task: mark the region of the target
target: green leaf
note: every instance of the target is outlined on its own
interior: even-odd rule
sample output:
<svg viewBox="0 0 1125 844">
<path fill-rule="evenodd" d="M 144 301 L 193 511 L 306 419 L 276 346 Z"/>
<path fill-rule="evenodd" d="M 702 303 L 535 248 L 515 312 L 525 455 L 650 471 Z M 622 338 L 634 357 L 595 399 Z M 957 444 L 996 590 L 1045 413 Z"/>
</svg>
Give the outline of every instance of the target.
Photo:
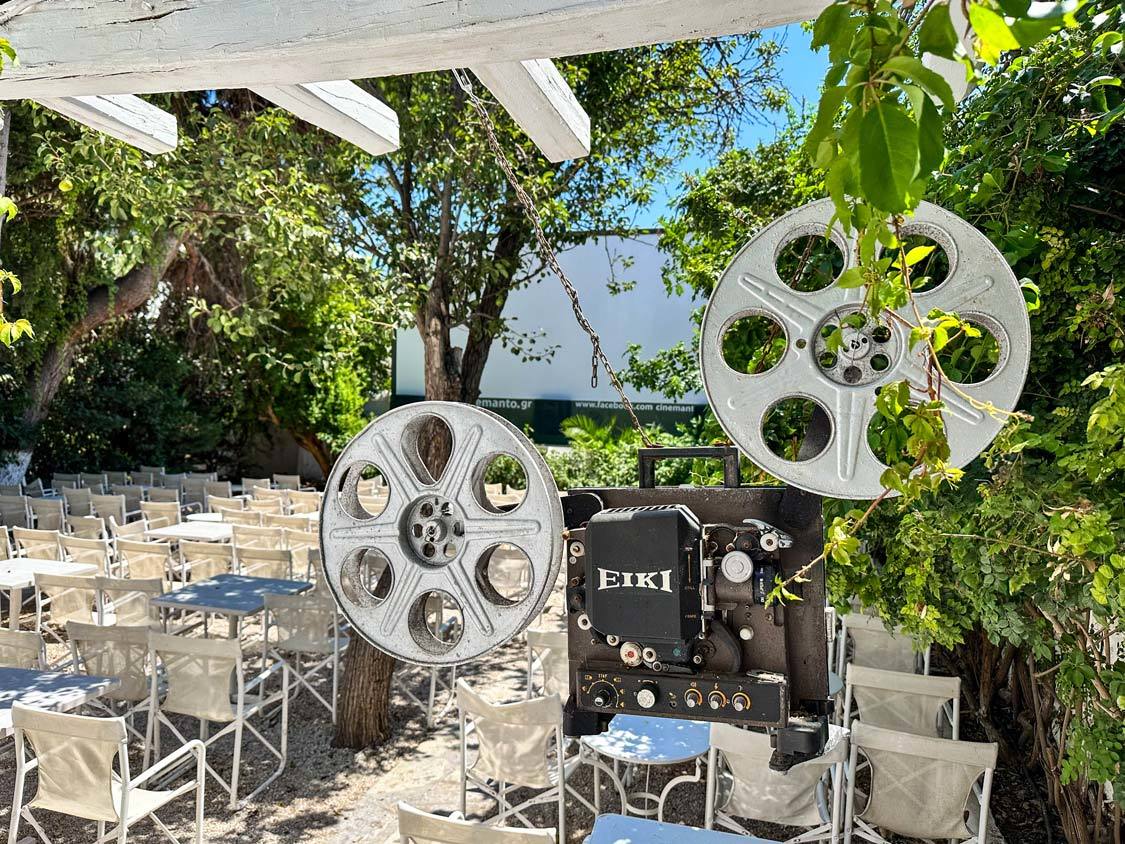
<svg viewBox="0 0 1125 844">
<path fill-rule="evenodd" d="M 953 92 L 948 82 L 938 73 L 925 67 L 919 59 L 911 56 L 899 55 L 889 59 L 884 63 L 883 68 L 905 78 L 910 78 L 932 95 L 938 97 L 947 109 L 952 110 L 955 106 Z"/>
<path fill-rule="evenodd" d="M 825 45 L 829 46 L 829 62 L 835 64 L 846 58 L 854 34 L 855 26 L 851 18 L 851 9 L 848 3 L 834 3 L 823 10 L 814 24 L 811 47 L 815 50 Z"/>
<path fill-rule="evenodd" d="M 944 122 L 936 107 L 931 100 L 927 98 L 923 101 L 920 117 L 918 121 L 919 133 L 919 169 L 922 175 L 926 177 L 941 167 L 945 156 L 944 133 Z"/>
<path fill-rule="evenodd" d="M 837 281 L 837 286 L 844 289 L 861 287 L 865 281 L 862 269 L 858 267 L 851 267 L 844 271 L 839 277 Z"/>
<path fill-rule="evenodd" d="M 956 32 L 951 21 L 948 2 L 943 2 L 931 7 L 927 13 L 919 29 L 919 47 L 920 51 L 933 54 L 948 59 L 953 59 L 959 42 Z"/>
<path fill-rule="evenodd" d="M 812 158 L 817 146 L 831 131 L 835 123 L 835 118 L 847 91 L 845 87 L 833 87 L 825 90 L 821 96 L 815 121 L 806 140 L 806 149 Z"/>
<path fill-rule="evenodd" d="M 917 125 L 896 102 L 880 100 L 862 117 L 859 130 L 860 182 L 863 191 L 880 209 L 889 213 L 900 213 L 908 208 L 908 190 L 917 172 L 919 155 L 919 131 Z"/>
<path fill-rule="evenodd" d="M 59 183 L 58 187 L 61 192 L 68 192 L 72 190 L 74 186 L 72 181 L 68 178 L 63 178 Z"/>
<path fill-rule="evenodd" d="M 1021 46 L 1002 16 L 982 5 L 971 3 L 969 7 L 969 19 L 979 43 L 978 53 L 983 60 L 991 66 L 997 63 L 1002 52 L 1017 49 Z"/>
</svg>

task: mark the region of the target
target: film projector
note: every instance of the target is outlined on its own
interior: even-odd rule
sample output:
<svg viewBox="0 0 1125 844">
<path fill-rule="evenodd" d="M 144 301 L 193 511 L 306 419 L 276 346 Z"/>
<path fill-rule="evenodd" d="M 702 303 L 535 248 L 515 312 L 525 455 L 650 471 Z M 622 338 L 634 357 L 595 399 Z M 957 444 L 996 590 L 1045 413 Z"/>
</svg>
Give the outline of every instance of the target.
<svg viewBox="0 0 1125 844">
<path fill-rule="evenodd" d="M 850 267 L 856 263 L 855 246 L 839 228 L 828 230 L 834 206 L 822 199 L 774 220 L 747 243 L 718 281 L 703 318 L 698 359 L 709 404 L 735 448 L 641 449 L 639 488 L 577 489 L 560 495 L 540 453 L 517 428 L 484 408 L 426 401 L 382 414 L 348 445 L 328 479 L 321 521 L 321 543 L 328 585 L 352 626 L 378 648 L 410 663 L 443 666 L 478 658 L 513 638 L 536 619 L 564 568 L 571 685 L 565 727 L 569 736 L 598 732 L 619 712 L 722 721 L 770 732 L 775 750 L 772 765 L 783 768 L 823 749 L 830 715 L 823 570 L 794 588 L 802 601 L 766 605 L 773 584 L 817 557 L 823 548 L 822 496 L 868 500 L 880 494 L 883 467 L 866 438 L 880 384 L 905 380 L 921 392 L 927 383 L 924 352 L 908 347 L 910 314 L 849 330 L 832 368 L 822 366 L 822 328 L 862 309 L 862 290 L 831 286 L 813 293 L 798 292 L 781 280 L 774 266 L 781 249 L 800 236 L 828 233 Z M 945 281 L 914 297 L 922 314 L 936 307 L 959 314 L 990 331 L 999 346 L 999 361 L 986 380 L 942 391 L 953 464 L 963 467 L 988 446 L 1003 424 L 970 399 L 1013 410 L 1026 376 L 1030 347 L 1029 323 L 1022 293 L 1002 255 L 979 231 L 938 206 L 923 203 L 903 233 L 928 237 L 943 248 L 950 264 Z M 760 375 L 734 371 L 722 357 L 722 337 L 737 318 L 766 314 L 782 327 L 788 344 L 778 364 Z M 779 458 L 766 444 L 762 427 L 771 408 L 793 396 L 811 400 L 816 410 L 796 461 Z M 659 459 L 704 456 L 724 461 L 724 484 L 719 487 L 657 487 L 654 466 Z M 484 493 L 484 470 L 498 454 L 518 460 L 528 478 L 525 498 L 516 506 L 493 507 Z M 530 563 L 526 596 L 518 601 L 504 597 L 489 577 L 490 554 L 502 544 L 519 548 Z M 419 455 L 419 441 L 434 416 L 452 431 L 452 451 L 441 478 L 432 478 Z M 453 643 L 435 638 L 426 610 L 436 594 L 461 607 L 461 634 Z M 362 465 L 378 466 L 389 487 L 386 508 L 372 519 L 361 505 L 358 487 Z M 739 477 L 739 452 L 785 483 L 781 486 L 742 486 Z M 377 549 L 388 563 L 375 584 L 363 569 L 364 549 Z M 879 371 L 871 363 L 876 352 L 891 362 Z"/>
</svg>

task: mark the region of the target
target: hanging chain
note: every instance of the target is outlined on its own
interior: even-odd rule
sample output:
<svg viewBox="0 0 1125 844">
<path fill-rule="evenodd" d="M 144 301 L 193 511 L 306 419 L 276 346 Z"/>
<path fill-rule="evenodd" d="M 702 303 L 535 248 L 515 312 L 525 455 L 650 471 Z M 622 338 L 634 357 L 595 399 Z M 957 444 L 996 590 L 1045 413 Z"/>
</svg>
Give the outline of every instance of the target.
<svg viewBox="0 0 1125 844">
<path fill-rule="evenodd" d="M 592 360 L 591 386 L 596 388 L 598 381 L 598 364 L 605 370 L 633 426 L 646 447 L 658 446 L 648 435 L 641 423 L 613 366 L 602 348 L 599 336 L 585 315 L 580 303 L 578 292 L 559 262 L 556 253 L 547 237 L 534 202 L 523 187 L 499 141 L 494 124 L 485 104 L 476 93 L 465 71 L 454 68 L 453 75 L 466 95 L 469 103 L 478 114 L 493 153 L 533 227 L 540 257 L 560 281 L 571 302 L 572 309 L 579 325 L 588 336 L 592 347 Z"/>
</svg>

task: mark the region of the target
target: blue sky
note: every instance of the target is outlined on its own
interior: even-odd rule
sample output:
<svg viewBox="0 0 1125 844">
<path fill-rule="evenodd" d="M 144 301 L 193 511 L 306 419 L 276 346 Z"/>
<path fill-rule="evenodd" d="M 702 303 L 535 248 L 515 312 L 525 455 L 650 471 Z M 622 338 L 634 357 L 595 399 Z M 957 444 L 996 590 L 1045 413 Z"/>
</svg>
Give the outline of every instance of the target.
<svg viewBox="0 0 1125 844">
<path fill-rule="evenodd" d="M 818 89 L 827 69 L 827 51 L 813 52 L 810 47 L 811 33 L 804 31 L 799 23 L 763 31 L 765 35 L 784 41 L 784 52 L 778 58 L 780 82 L 790 93 L 799 111 L 802 99 L 811 104 L 816 102 Z M 656 226 L 661 216 L 669 213 L 669 205 L 679 191 L 680 176 L 657 194 L 657 200 L 639 214 L 637 221 L 639 227 Z M 767 123 L 747 121 L 739 136 L 739 145 L 746 147 L 774 137 L 778 127 Z M 713 157 L 697 155 L 684 160 L 680 169 L 681 175 L 703 171 L 714 162 Z M 784 119 L 784 114 L 775 115 L 775 122 L 779 125 Z"/>
</svg>

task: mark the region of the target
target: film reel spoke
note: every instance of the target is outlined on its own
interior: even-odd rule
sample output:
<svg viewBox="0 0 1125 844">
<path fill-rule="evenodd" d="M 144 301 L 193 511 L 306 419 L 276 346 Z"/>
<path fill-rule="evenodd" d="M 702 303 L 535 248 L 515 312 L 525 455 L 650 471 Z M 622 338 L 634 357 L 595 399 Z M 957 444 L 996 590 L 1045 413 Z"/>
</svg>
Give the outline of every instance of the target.
<svg viewBox="0 0 1125 844">
<path fill-rule="evenodd" d="M 868 426 L 876 412 L 872 396 L 866 393 L 840 389 L 837 393 L 833 416 L 833 426 L 835 434 L 831 448 L 835 452 L 837 476 L 842 483 L 851 483 L 856 476 L 861 461 L 865 464 L 874 459 L 867 445 L 866 439 Z"/>
<path fill-rule="evenodd" d="M 469 488 L 472 478 L 471 472 L 479 456 L 477 449 L 481 442 L 483 431 L 481 425 L 471 425 L 468 430 L 455 436 L 456 441 L 451 455 L 439 482 L 439 490 L 445 497 L 457 497 Z"/>
<path fill-rule="evenodd" d="M 495 606 L 486 606 L 486 600 L 476 583 L 473 571 L 469 566 L 469 557 L 465 557 L 446 569 L 449 582 L 448 589 L 475 624 L 480 633 L 488 637 L 494 633 L 494 626 L 489 615 L 495 612 Z"/>
<path fill-rule="evenodd" d="M 745 273 L 738 277 L 738 283 L 752 302 L 768 313 L 778 316 L 788 328 L 790 336 L 807 337 L 811 335 L 820 319 L 820 309 L 810 302 L 807 294 L 799 294 L 788 287 L 775 281 L 768 281 L 764 278 L 753 273 Z"/>
</svg>

